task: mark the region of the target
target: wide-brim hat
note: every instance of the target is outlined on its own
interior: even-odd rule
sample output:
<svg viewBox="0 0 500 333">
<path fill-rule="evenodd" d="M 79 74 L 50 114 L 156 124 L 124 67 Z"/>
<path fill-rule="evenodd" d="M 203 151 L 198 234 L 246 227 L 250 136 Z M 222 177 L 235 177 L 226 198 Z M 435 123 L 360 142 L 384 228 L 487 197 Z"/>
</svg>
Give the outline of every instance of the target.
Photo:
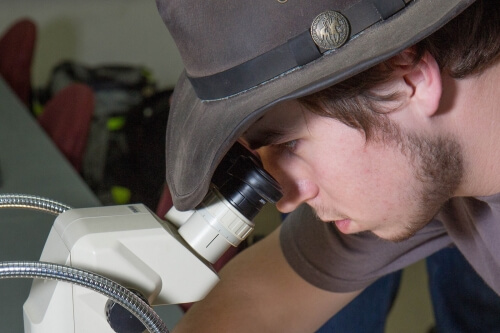
<svg viewBox="0 0 500 333">
<path fill-rule="evenodd" d="M 175 206 L 181 210 L 193 209 L 201 202 L 207 191 L 214 171 L 225 154 L 238 138 L 271 107 L 279 102 L 307 95 L 342 81 L 387 59 L 431 34 L 465 9 L 474 0 L 254 0 L 248 1 L 226 0 L 209 1 L 189 0 L 157 0 L 158 9 L 180 52 L 185 68 L 175 88 L 167 126 L 166 149 L 166 177 Z"/>
</svg>

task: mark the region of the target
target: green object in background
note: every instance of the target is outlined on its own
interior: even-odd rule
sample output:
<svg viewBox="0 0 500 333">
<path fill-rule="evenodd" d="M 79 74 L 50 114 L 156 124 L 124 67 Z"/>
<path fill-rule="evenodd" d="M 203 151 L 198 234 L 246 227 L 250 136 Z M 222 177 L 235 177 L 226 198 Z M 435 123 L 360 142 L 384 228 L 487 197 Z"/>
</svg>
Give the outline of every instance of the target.
<svg viewBox="0 0 500 333">
<path fill-rule="evenodd" d="M 117 204 L 126 204 L 130 202 L 131 197 L 131 193 L 130 189 L 127 188 L 122 186 L 112 186 L 111 189 L 111 194 L 113 201 Z"/>
<path fill-rule="evenodd" d="M 107 122 L 107 127 L 109 131 L 116 131 L 121 130 L 124 126 L 126 122 L 126 118 L 123 116 L 116 116 L 114 117 L 110 117 Z"/>
<path fill-rule="evenodd" d="M 39 102 L 38 101 L 34 101 L 32 105 L 32 111 L 35 116 L 36 117 L 40 116 L 43 112 L 44 109 L 43 105 Z"/>
</svg>

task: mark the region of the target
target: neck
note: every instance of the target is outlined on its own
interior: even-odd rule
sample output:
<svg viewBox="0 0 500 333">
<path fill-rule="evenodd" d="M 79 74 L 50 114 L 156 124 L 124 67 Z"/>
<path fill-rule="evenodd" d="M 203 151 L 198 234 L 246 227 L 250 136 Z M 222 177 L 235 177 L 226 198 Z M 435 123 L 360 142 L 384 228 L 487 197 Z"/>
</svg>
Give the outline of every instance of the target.
<svg viewBox="0 0 500 333">
<path fill-rule="evenodd" d="M 451 83 L 454 97 L 453 101 L 454 107 L 458 112 L 454 114 L 454 120 L 452 125 L 463 149 L 465 173 L 463 182 L 459 188 L 457 195 L 462 196 L 485 196 L 500 193 L 500 69 L 498 63 L 481 75 L 459 80 L 449 78 L 443 79 L 443 84 Z"/>
</svg>

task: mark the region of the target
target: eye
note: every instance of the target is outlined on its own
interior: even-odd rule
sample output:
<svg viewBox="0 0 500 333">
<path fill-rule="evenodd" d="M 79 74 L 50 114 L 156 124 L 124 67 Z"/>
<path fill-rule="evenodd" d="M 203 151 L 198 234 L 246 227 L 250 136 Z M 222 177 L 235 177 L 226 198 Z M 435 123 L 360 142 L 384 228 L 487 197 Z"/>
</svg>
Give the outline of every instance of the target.
<svg viewBox="0 0 500 333">
<path fill-rule="evenodd" d="M 287 150 L 291 152 L 292 152 L 296 149 L 298 142 L 298 140 L 289 140 L 291 141 L 284 142 L 276 145 L 276 147 L 277 147 L 283 150 Z"/>
</svg>

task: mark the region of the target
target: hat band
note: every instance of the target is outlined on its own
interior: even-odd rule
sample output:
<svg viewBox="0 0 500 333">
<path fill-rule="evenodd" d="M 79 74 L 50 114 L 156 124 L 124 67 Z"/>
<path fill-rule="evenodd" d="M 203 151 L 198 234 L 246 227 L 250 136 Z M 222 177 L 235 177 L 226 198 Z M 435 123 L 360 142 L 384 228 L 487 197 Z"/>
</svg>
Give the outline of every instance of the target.
<svg viewBox="0 0 500 333">
<path fill-rule="evenodd" d="M 328 50 L 320 48 L 316 45 L 311 36 L 311 32 L 308 30 L 304 32 L 271 50 L 241 64 L 219 73 L 203 77 L 188 77 L 198 98 L 202 100 L 212 100 L 224 98 L 240 93 L 299 66 L 303 66 L 315 60 Z M 409 0 L 363 0 L 348 8 L 342 13 L 348 21 L 350 26 L 350 38 L 356 35 L 372 25 L 391 16 L 403 8 Z"/>
</svg>

